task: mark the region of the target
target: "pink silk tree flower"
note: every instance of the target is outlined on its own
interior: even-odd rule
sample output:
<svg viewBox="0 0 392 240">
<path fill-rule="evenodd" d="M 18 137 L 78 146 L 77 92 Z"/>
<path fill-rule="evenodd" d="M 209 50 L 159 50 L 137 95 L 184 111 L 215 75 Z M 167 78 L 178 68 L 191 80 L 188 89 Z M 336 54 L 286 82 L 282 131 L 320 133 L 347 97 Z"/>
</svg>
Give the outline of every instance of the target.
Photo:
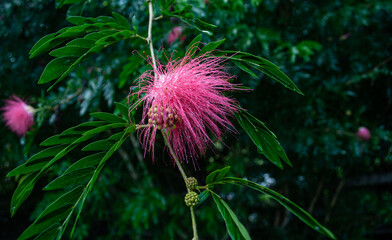
<svg viewBox="0 0 392 240">
<path fill-rule="evenodd" d="M 371 137 L 371 135 L 369 129 L 365 127 L 359 127 L 357 132 L 356 135 L 358 140 L 365 141 L 369 141 Z"/>
<path fill-rule="evenodd" d="M 146 124 L 144 128 L 139 129 L 139 138 L 145 152 L 151 152 L 154 160 L 154 148 L 157 131 L 162 130 L 168 134 L 168 142 L 181 162 L 192 160 L 197 165 L 196 159 L 199 155 L 203 155 L 207 147 L 213 143 L 212 138 L 220 140 L 227 129 L 235 133 L 235 129 L 228 117 L 238 110 L 236 101 L 224 95 L 224 92 L 240 90 L 239 85 L 233 84 L 228 81 L 234 77 L 227 73 L 223 63 L 225 59 L 205 54 L 193 59 L 188 55 L 181 59 L 171 60 L 165 65 L 157 61 L 157 69 L 143 73 L 138 79 L 139 91 L 130 94 L 131 97 L 136 93 L 140 100 L 131 107 L 132 111 L 140 102 L 144 103 L 141 125 Z"/>
<path fill-rule="evenodd" d="M 10 130 L 16 133 L 20 137 L 24 136 L 29 129 L 34 123 L 34 119 L 33 117 L 34 113 L 34 109 L 19 98 L 15 96 L 13 96 L 5 101 L 5 106 L 1 109 L 3 112 L 3 120 L 6 126 L 10 128 Z"/>
<path fill-rule="evenodd" d="M 185 41 L 185 36 L 180 37 L 182 33 L 182 27 L 180 26 L 176 26 L 178 27 L 174 27 L 169 34 L 167 38 L 167 41 L 169 45 L 171 45 L 178 39 L 180 39 L 181 42 Z"/>
</svg>

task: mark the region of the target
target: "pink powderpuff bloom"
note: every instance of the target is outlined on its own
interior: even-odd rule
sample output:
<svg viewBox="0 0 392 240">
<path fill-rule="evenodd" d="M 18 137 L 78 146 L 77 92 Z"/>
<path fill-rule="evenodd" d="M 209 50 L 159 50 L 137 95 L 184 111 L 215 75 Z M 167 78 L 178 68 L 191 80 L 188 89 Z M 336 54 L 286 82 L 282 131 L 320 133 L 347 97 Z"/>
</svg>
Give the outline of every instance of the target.
<svg viewBox="0 0 392 240">
<path fill-rule="evenodd" d="M 359 127 L 359 128 L 356 134 L 358 140 L 367 141 L 369 141 L 371 137 L 371 135 L 369 129 L 365 127 Z"/>
<path fill-rule="evenodd" d="M 140 129 L 139 138 L 145 151 L 151 152 L 154 160 L 154 150 L 155 138 L 158 130 L 164 130 L 168 136 L 168 141 L 181 162 L 192 160 L 195 165 L 198 154 L 204 154 L 207 146 L 213 143 L 212 138 L 221 139 L 226 128 L 235 133 L 234 127 L 228 117 L 238 110 L 236 101 L 224 95 L 223 92 L 238 90 L 240 86 L 229 82 L 233 77 L 225 71 L 223 58 L 205 54 L 194 59 L 189 54 L 182 59 L 170 60 L 165 66 L 157 60 L 157 69 L 143 73 L 138 79 L 139 91 L 129 95 L 137 94 L 139 101 L 131 107 L 132 111 L 140 102 L 144 103 L 141 125 L 146 123 L 146 127 Z"/>
<path fill-rule="evenodd" d="M 10 128 L 10 130 L 14 132 L 19 136 L 24 136 L 29 129 L 34 123 L 33 113 L 34 115 L 34 109 L 16 96 L 13 96 L 5 101 L 5 106 L 0 110 L 4 111 L 3 113 L 3 120 L 6 126 Z"/>
<path fill-rule="evenodd" d="M 175 41 L 180 38 L 180 42 L 181 41 L 184 42 L 186 37 L 184 36 L 180 37 L 182 33 L 182 27 L 180 26 L 176 26 L 178 27 L 174 27 L 169 34 L 167 38 L 167 41 L 169 45 L 172 45 Z"/>
</svg>

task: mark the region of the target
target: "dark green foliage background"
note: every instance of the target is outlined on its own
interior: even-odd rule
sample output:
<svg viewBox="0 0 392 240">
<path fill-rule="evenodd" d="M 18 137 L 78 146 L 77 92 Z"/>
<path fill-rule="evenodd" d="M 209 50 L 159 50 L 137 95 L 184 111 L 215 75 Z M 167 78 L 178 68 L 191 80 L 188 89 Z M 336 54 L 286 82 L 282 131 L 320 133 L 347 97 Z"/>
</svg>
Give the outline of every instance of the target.
<svg viewBox="0 0 392 240">
<path fill-rule="evenodd" d="M 241 130 L 238 135 L 228 135 L 223 144 L 219 143 L 199 161 L 199 169 L 194 170 L 192 162 L 185 166 L 188 173 L 203 182 L 208 172 L 230 165 L 230 176 L 245 177 L 259 183 L 275 180 L 271 187 L 307 210 L 315 203 L 311 210 L 313 216 L 332 231 L 340 239 L 392 239 L 392 148 L 391 144 L 392 134 L 392 3 L 388 1 L 330 1 L 240 0 L 208 1 L 187 1 L 195 7 L 191 10 L 196 16 L 218 26 L 213 36 L 203 35 L 202 43 L 227 38 L 219 49 L 244 51 L 266 58 L 280 66 L 294 81 L 306 96 L 301 96 L 259 74 L 257 78 L 241 71 L 233 64 L 229 71 L 238 76 L 237 80 L 254 89 L 251 93 L 235 93 L 236 97 L 244 108 L 267 124 L 277 135 L 294 167 L 285 166 L 283 171 L 274 166 L 258 153 L 248 136 Z M 41 149 L 38 145 L 43 139 L 89 119 L 89 113 L 99 111 L 114 111 L 113 100 L 121 101 L 125 99 L 134 80 L 149 67 L 133 50 L 148 54 L 148 48 L 142 40 L 122 41 L 109 47 L 86 62 L 50 92 L 45 92 L 49 85 L 36 85 L 40 75 L 51 58 L 45 54 L 29 60 L 28 53 L 35 42 L 43 36 L 70 25 L 65 20 L 66 16 L 78 14 L 83 7 L 83 16 L 96 17 L 117 12 L 132 20 L 132 25 L 139 25 L 139 32 L 146 37 L 147 23 L 147 9 L 144 1 L 98 1 L 55 9 L 55 2 L 10 0 L 0 2 L 0 99 L 5 99 L 14 94 L 26 99 L 34 108 L 51 106 L 37 115 L 35 128 L 23 139 L 19 139 L 2 125 L 0 129 L 1 139 L 0 166 L 0 239 L 15 239 L 53 198 L 53 193 L 40 191 L 48 181 L 53 179 L 77 158 L 77 153 L 73 153 L 49 172 L 46 179 L 40 180 L 33 193 L 14 218 L 10 218 L 9 202 L 20 178 L 5 178 L 7 173 Z M 179 173 L 170 162 L 169 156 L 162 154 L 163 144 L 157 144 L 157 159 L 153 163 L 149 154 L 143 159 L 143 151 L 136 141 L 127 141 L 118 153 L 111 158 L 89 196 L 76 229 L 74 239 L 191 239 L 189 210 L 183 203 L 184 187 Z M 271 199 L 247 189 L 227 186 L 215 189 L 231 207 L 254 239 L 324 239 L 319 235 Z M 153 23 L 154 47 L 183 52 L 186 46 L 200 32 L 173 18 L 166 18 Z M 224 224 L 210 197 L 196 210 L 201 239 L 229 239 Z M 167 36 L 173 26 L 184 26 L 185 43 L 177 41 L 171 46 L 166 45 Z M 357 141 L 355 133 L 359 126 L 367 126 L 373 135 L 369 142 Z M 177 4 L 184 5 L 185 1 L 178 0 Z M 137 67 L 129 74 L 131 66 Z"/>
</svg>

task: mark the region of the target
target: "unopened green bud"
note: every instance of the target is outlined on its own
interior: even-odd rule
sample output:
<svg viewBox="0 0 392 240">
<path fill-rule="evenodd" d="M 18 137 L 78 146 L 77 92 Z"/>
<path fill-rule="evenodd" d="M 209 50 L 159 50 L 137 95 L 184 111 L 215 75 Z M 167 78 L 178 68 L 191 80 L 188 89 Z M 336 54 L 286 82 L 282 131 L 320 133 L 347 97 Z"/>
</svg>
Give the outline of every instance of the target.
<svg viewBox="0 0 392 240">
<path fill-rule="evenodd" d="M 188 177 L 186 181 L 186 185 L 188 189 L 189 188 L 191 191 L 196 189 L 198 185 L 198 182 L 196 178 L 192 177 Z"/>
<path fill-rule="evenodd" d="M 188 207 L 192 207 L 196 206 L 199 202 L 199 197 L 197 193 L 192 191 L 186 194 L 185 199 L 184 199 L 186 204 Z"/>
</svg>

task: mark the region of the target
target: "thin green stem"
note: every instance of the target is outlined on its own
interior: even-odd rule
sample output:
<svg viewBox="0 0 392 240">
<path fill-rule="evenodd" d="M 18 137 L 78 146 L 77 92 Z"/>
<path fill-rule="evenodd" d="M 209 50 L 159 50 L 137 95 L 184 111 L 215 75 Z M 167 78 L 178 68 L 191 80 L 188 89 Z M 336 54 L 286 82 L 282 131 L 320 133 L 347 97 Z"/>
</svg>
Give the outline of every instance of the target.
<svg viewBox="0 0 392 240">
<path fill-rule="evenodd" d="M 138 34 L 136 34 L 135 37 L 137 37 L 147 42 L 148 42 L 147 38 L 144 37 Z M 131 38 L 134 36 L 129 37 Z"/>
<path fill-rule="evenodd" d="M 150 49 L 151 56 L 154 69 L 154 72 L 157 68 L 156 61 L 153 47 L 152 36 L 152 26 L 154 18 L 152 0 L 148 0 L 149 12 L 149 17 L 148 34 L 147 41 L 149 45 Z"/>
<path fill-rule="evenodd" d="M 180 162 L 173 149 L 169 143 L 168 140 L 167 134 L 163 129 L 161 130 L 165 143 L 169 149 L 170 153 L 175 161 L 176 164 L 183 178 L 185 185 L 186 185 L 187 176 Z M 188 193 L 190 191 L 187 186 Z"/>
<path fill-rule="evenodd" d="M 166 145 L 169 149 L 171 155 L 175 161 L 176 164 L 183 178 L 185 185 L 186 185 L 187 176 L 179 160 L 169 142 L 168 139 L 167 133 L 162 129 L 161 131 Z M 196 220 L 193 207 L 190 207 L 192 223 L 193 235 L 194 235 L 192 240 L 199 240 L 197 231 L 197 227 Z M 192 191 L 187 187 L 187 189 L 188 193 Z"/>
<path fill-rule="evenodd" d="M 193 239 L 191 240 L 199 240 L 198 236 L 197 227 L 196 220 L 193 207 L 190 207 L 192 222 L 193 235 Z"/>
<path fill-rule="evenodd" d="M 154 18 L 154 22 L 155 21 L 162 19 L 164 17 L 161 15 L 159 16 Z"/>
</svg>

